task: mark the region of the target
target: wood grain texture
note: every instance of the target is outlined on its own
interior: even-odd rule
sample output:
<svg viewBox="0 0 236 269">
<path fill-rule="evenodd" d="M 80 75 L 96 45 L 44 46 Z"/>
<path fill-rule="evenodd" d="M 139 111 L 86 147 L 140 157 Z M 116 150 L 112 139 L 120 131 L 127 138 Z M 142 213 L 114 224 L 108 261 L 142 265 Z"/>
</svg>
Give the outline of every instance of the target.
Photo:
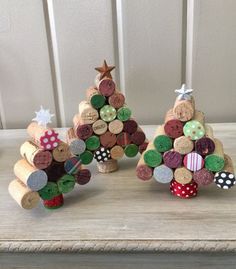
<svg viewBox="0 0 236 269">
<path fill-rule="evenodd" d="M 236 259 L 234 254 L 226 254 L 218 253 L 214 254 L 210 253 L 201 254 L 197 253 L 193 253 L 186 255 L 186 253 L 181 253 L 177 254 L 173 253 L 164 253 L 154 254 L 140 253 L 136 255 L 132 254 L 86 254 L 56 254 L 52 253 L 48 254 L 36 254 L 30 255 L 24 254 L 13 253 L 0 255 L 1 262 L 0 269 L 10 269 L 12 268 L 17 269 L 22 268 L 26 269 L 31 268 L 40 269 L 38 268 L 49 269 L 54 269 L 52 268 L 62 269 L 66 268 L 73 269 L 89 269 L 93 268 L 102 269 L 118 269 L 122 268 L 127 269 L 174 269 L 195 269 L 199 268 L 204 269 L 220 269 L 224 268 L 231 269 L 235 269 L 235 261 Z"/>
<path fill-rule="evenodd" d="M 183 1 L 179 0 L 170 2 L 165 0 L 140 0 L 138 6 L 136 1 L 117 0 L 117 5 L 119 53 L 120 71 L 121 90 L 125 91 L 127 103 L 132 109 L 137 120 L 142 123 L 151 124 L 161 123 L 163 119 L 163 111 L 166 111 L 171 105 L 168 100 L 173 100 L 173 90 L 179 87 L 181 83 L 182 71 L 182 23 Z"/>
<path fill-rule="evenodd" d="M 0 111 L 3 128 L 21 128 L 27 124 L 34 116 L 34 111 L 39 109 L 41 104 L 55 112 L 55 107 L 48 50 L 43 7 L 41 0 L 37 0 L 33 1 L 29 0 L 2 0 L 0 3 L 0 42 L 1 46 L 0 51 L 1 58 L 0 67 Z M 54 118 L 54 123 L 56 122 L 56 118 Z"/>
<path fill-rule="evenodd" d="M 65 206 L 57 211 L 47 211 L 41 206 L 31 211 L 22 210 L 10 197 L 6 189 L 13 177 L 13 164 L 20 158 L 19 149 L 20 145 L 27 137 L 26 130 L 0 130 L 0 137 L 1 144 L 0 153 L 0 176 L 1 180 L 0 191 L 0 213 L 1 217 L 0 228 L 0 252 L 27 252 L 31 251 L 44 252 L 151 252 L 207 251 L 214 252 L 222 251 L 227 252 L 236 252 L 236 209 L 232 206 L 236 200 L 236 187 L 226 191 L 219 189 L 214 185 L 199 189 L 199 197 L 188 200 L 182 200 L 171 196 L 167 185 L 162 185 L 152 181 L 144 182 L 136 178 L 135 169 L 138 158 L 132 159 L 125 159 L 120 162 L 120 171 L 107 175 L 98 173 L 94 162 L 91 166 L 93 176 L 91 182 L 84 186 L 76 186 L 73 192 L 65 196 Z M 236 124 L 212 124 L 215 136 L 222 140 L 226 152 L 232 157 L 234 165 L 236 161 Z M 152 137 L 156 128 L 155 126 L 144 126 L 148 138 Z M 58 130 L 63 138 L 65 134 L 65 129 Z"/>
<path fill-rule="evenodd" d="M 112 7 L 112 1 L 106 0 L 82 0 L 78 1 L 70 0 L 52 0 L 52 5 L 54 16 L 56 37 L 57 41 L 58 59 L 57 63 L 59 66 L 60 73 L 56 75 L 60 76 L 61 90 L 63 110 L 65 111 L 65 121 L 67 125 L 72 125 L 72 117 L 77 111 L 78 103 L 86 98 L 86 91 L 90 86 L 94 85 L 94 78 L 97 73 L 94 68 L 101 65 L 105 58 L 109 64 L 117 65 L 114 54 L 113 26 Z"/>
<path fill-rule="evenodd" d="M 232 0 L 202 0 L 196 1 L 192 0 L 188 0 L 188 16 L 189 27 L 187 34 L 187 81 L 189 86 L 195 89 L 194 93 L 196 104 L 201 104 L 202 109 L 212 122 L 228 122 L 235 121 L 236 115 L 235 107 L 236 105 L 236 92 L 235 88 L 236 80 L 236 52 L 235 48 L 236 30 L 235 32 L 236 24 L 235 16 L 236 8 L 236 1 Z M 212 97 L 212 105 L 209 105 L 209 98 Z"/>
</svg>

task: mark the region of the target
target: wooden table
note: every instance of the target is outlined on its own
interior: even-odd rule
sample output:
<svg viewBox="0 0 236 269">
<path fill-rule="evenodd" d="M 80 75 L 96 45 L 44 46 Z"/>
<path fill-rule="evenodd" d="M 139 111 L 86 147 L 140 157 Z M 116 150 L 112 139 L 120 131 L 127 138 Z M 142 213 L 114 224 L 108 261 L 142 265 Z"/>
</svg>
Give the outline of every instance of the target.
<svg viewBox="0 0 236 269">
<path fill-rule="evenodd" d="M 89 185 L 77 186 L 74 191 L 66 196 L 64 208 L 53 211 L 46 210 L 41 206 L 31 211 L 26 211 L 22 209 L 10 198 L 7 189 L 9 183 L 14 177 L 12 168 L 16 160 L 20 158 L 19 149 L 21 144 L 27 137 L 26 130 L 1 130 L 0 135 L 1 146 L 0 151 L 0 253 L 0 268 L 79 268 L 111 268 L 194 268 L 200 265 L 204 268 L 235 268 L 236 236 L 236 188 L 227 191 L 219 189 L 213 183 L 210 187 L 200 188 L 198 197 L 188 200 L 179 199 L 170 195 L 169 186 L 158 184 L 153 180 L 145 183 L 135 177 L 135 168 L 138 158 L 120 161 L 120 171 L 110 174 L 98 174 L 95 163 L 90 166 L 94 177 Z M 236 124 L 229 123 L 225 124 L 212 124 L 215 131 L 215 136 L 222 140 L 226 152 L 236 161 Z M 155 126 L 145 126 L 144 128 L 150 139 L 153 135 Z M 65 133 L 62 128 L 60 132 Z"/>
</svg>

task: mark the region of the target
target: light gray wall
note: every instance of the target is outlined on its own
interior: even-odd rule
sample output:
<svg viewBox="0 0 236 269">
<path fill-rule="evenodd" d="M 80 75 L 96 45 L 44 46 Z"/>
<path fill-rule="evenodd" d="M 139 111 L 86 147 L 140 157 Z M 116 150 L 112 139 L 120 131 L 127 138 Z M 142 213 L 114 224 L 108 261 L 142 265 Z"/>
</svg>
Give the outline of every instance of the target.
<svg viewBox="0 0 236 269">
<path fill-rule="evenodd" d="M 143 124 L 157 124 L 162 122 L 165 113 L 173 104 L 175 98 L 174 89 L 180 86 L 185 80 L 189 86 L 194 88 L 197 108 L 204 111 L 208 122 L 225 122 L 236 121 L 236 51 L 235 47 L 236 37 L 236 1 L 230 0 L 122 0 L 0 0 L 0 128 L 24 128 L 34 115 L 34 111 L 42 104 L 56 114 L 53 125 L 62 126 L 72 125 L 72 117 L 77 111 L 79 102 L 85 98 L 85 90 L 93 83 L 95 74 L 94 67 L 101 64 L 104 58 L 111 64 L 116 64 L 115 80 L 127 97 L 127 102 L 139 122 Z"/>
</svg>

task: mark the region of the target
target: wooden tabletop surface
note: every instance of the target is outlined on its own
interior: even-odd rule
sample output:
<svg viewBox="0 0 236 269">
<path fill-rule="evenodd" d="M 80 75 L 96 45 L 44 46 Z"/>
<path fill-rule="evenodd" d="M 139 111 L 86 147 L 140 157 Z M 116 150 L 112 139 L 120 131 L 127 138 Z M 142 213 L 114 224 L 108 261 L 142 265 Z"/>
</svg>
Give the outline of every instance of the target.
<svg viewBox="0 0 236 269">
<path fill-rule="evenodd" d="M 20 146 L 27 138 L 26 130 L 0 130 L 0 181 L 0 252 L 27 252 L 31 251 L 46 252 L 120 252 L 201 251 L 236 251 L 236 187 L 227 191 L 220 189 L 213 184 L 208 187 L 199 188 L 199 195 L 195 198 L 188 200 L 184 200 L 171 196 L 168 185 L 159 184 L 152 180 L 144 182 L 136 178 L 135 169 L 138 158 L 130 159 L 124 159 L 119 162 L 120 170 L 111 174 L 99 174 L 94 163 L 90 166 L 93 176 L 91 182 L 84 186 L 77 185 L 75 189 L 65 197 L 65 205 L 60 209 L 52 211 L 44 209 L 41 205 L 30 211 L 21 209 L 9 195 L 7 189 L 9 182 L 14 178 L 13 171 L 13 165 L 20 157 L 19 150 Z M 236 165 L 236 123 L 228 123 L 224 124 L 212 124 L 215 136 L 222 140 L 225 150 L 232 158 Z M 155 126 L 144 126 L 147 136 L 151 138 L 156 128 Z M 65 133 L 63 129 L 59 129 L 61 134 Z"/>
</svg>

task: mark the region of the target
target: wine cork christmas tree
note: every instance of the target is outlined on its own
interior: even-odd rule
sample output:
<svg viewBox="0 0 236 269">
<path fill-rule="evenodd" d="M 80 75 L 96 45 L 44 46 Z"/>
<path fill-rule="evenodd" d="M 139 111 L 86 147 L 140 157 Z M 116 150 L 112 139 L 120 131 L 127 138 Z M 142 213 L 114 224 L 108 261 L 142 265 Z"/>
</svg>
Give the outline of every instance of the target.
<svg viewBox="0 0 236 269">
<path fill-rule="evenodd" d="M 29 125 L 27 129 L 30 139 L 22 144 L 20 148 L 21 159 L 15 163 L 14 168 L 15 179 L 9 184 L 9 193 L 20 206 L 25 209 L 31 209 L 37 206 L 41 197 L 44 207 L 51 209 L 55 209 L 61 207 L 64 202 L 64 194 L 73 190 L 76 183 L 83 185 L 89 182 L 91 175 L 90 171 L 82 167 L 80 161 L 72 155 L 74 148 L 79 149 L 82 141 L 78 140 L 74 140 L 73 146 L 71 147 L 59 139 L 58 134 L 55 130 L 46 125 L 51 122 L 52 113 L 50 114 L 49 110 L 45 110 L 41 107 L 40 111 L 35 113 L 37 115 Z"/>
<path fill-rule="evenodd" d="M 78 108 L 78 112 L 73 119 L 73 128 L 69 129 L 67 136 L 68 138 L 68 143 L 70 143 L 70 138 L 83 140 L 85 144 L 83 151 L 73 153 L 81 159 L 81 163 L 87 165 L 94 159 L 96 159 L 99 172 L 106 173 L 112 172 L 118 169 L 117 161 L 123 157 L 124 155 L 128 157 L 134 157 L 145 149 L 147 145 L 145 134 L 132 117 L 130 108 L 126 105 L 124 96 L 117 88 L 115 83 L 112 78 L 111 71 L 116 67 L 107 65 L 106 61 L 104 61 L 103 66 L 95 68 L 99 73 L 96 75 L 94 85 L 86 90 L 86 100 L 81 102 Z"/>
<path fill-rule="evenodd" d="M 234 186 L 236 182 L 235 177 L 232 159 L 228 155 L 224 153 L 223 145 L 214 135 L 211 126 L 205 124 L 205 118 L 204 113 L 195 109 L 195 103 L 192 94 L 192 89 L 187 89 L 185 85 L 182 85 L 181 89 L 174 90 L 178 95 L 174 104 L 174 107 L 167 112 L 165 117 L 164 124 L 158 127 L 153 139 L 148 145 L 141 157 L 136 168 L 136 175 L 142 180 L 148 180 L 153 177 L 158 183 L 165 183 L 169 185 L 171 193 L 176 196 L 183 198 L 191 198 L 197 195 L 199 186 L 205 186 L 214 182 L 220 188 L 226 190 Z"/>
</svg>

